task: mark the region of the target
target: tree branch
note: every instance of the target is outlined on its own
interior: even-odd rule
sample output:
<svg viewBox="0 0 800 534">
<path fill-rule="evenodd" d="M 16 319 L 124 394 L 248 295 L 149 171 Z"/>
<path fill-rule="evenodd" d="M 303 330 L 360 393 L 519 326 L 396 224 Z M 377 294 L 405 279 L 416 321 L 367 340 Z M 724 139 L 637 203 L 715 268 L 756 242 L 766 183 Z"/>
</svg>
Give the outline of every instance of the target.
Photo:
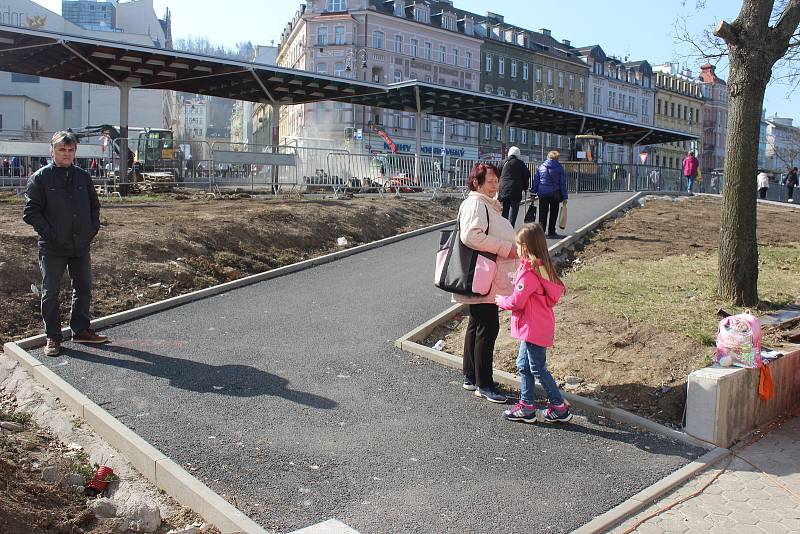
<svg viewBox="0 0 800 534">
<path fill-rule="evenodd" d="M 783 11 L 776 25 L 772 30 L 774 38 L 779 40 L 781 43 L 789 41 L 796 33 L 800 24 L 800 0 L 790 0 Z"/>
<path fill-rule="evenodd" d="M 722 39 L 729 45 L 733 45 L 735 46 L 739 44 L 739 37 L 738 33 L 731 24 L 723 20 L 718 22 L 712 34 Z"/>
</svg>

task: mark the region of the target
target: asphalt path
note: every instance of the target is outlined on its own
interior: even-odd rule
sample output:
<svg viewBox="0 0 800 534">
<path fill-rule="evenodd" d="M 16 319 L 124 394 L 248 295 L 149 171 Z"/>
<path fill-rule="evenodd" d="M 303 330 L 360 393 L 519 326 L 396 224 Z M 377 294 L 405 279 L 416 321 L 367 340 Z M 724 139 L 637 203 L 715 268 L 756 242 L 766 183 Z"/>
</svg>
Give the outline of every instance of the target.
<svg viewBox="0 0 800 534">
<path fill-rule="evenodd" d="M 508 423 L 501 418 L 502 408 L 462 390 L 460 373 L 396 349 L 392 341 L 449 306 L 449 297 L 432 286 L 433 259 L 439 232 L 431 233 L 185 305 L 107 329 L 112 345 L 87 348 L 65 342 L 63 356 L 45 359 L 39 351 L 34 354 L 81 391 L 265 527 L 285 532 L 335 517 L 363 533 L 418 532 L 569 532 L 694 459 L 700 450 L 599 418 L 581 419 L 559 427 Z M 626 198 L 624 194 L 574 196 L 570 203 L 570 227 L 578 227 Z"/>
</svg>

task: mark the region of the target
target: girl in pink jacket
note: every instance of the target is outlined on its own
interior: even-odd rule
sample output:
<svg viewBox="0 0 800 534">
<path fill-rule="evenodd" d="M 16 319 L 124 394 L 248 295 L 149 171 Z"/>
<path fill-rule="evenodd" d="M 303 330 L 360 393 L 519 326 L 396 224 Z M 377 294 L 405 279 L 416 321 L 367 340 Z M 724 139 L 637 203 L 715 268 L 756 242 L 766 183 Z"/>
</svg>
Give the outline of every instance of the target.
<svg viewBox="0 0 800 534">
<path fill-rule="evenodd" d="M 546 239 L 540 224 L 525 224 L 516 235 L 516 243 L 520 264 L 515 276 L 513 294 L 507 297 L 497 296 L 496 301 L 499 308 L 512 311 L 511 326 L 511 336 L 520 340 L 520 349 L 516 364 L 521 376 L 521 392 L 519 402 L 512 408 L 502 413 L 507 420 L 533 423 L 538 421 L 550 423 L 571 421 L 572 415 L 553 377 L 546 367 L 546 348 L 553 345 L 555 321 L 553 308 L 564 292 L 564 286 L 557 274 L 548 252 Z M 535 393 L 535 377 L 539 380 L 547 394 L 549 402 L 547 407 L 539 409 L 534 405 Z"/>
</svg>

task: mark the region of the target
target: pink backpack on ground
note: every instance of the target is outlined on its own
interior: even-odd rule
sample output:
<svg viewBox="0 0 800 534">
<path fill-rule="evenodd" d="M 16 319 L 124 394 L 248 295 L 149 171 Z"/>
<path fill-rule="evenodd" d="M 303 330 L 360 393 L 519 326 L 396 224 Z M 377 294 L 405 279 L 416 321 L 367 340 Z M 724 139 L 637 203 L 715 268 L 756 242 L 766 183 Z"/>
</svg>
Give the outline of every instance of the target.
<svg viewBox="0 0 800 534">
<path fill-rule="evenodd" d="M 719 323 L 716 341 L 716 350 L 714 356 L 714 361 L 724 366 L 736 365 L 734 366 L 753 368 L 762 366 L 761 347 L 761 327 L 759 319 L 751 314 L 749 310 L 743 313 L 723 318 Z"/>
</svg>

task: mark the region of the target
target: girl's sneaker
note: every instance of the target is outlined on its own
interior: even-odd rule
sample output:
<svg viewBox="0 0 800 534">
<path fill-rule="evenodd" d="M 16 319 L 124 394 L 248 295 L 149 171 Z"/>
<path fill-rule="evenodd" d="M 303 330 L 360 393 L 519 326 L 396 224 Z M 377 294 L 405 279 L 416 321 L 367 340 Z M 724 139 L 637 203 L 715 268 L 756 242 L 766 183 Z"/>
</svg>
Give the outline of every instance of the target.
<svg viewBox="0 0 800 534">
<path fill-rule="evenodd" d="M 503 411 L 503 417 L 510 421 L 521 421 L 527 423 L 535 423 L 537 419 L 537 411 L 536 406 L 532 405 L 520 400 L 511 409 Z"/>
<path fill-rule="evenodd" d="M 464 390 L 471 391 L 475 391 L 477 388 L 477 386 L 473 380 L 467 377 L 465 377 L 463 381 L 463 385 L 462 386 Z"/>
<path fill-rule="evenodd" d="M 543 410 L 538 411 L 539 415 L 538 419 L 546 423 L 554 423 L 569 422 L 573 416 L 570 411 L 569 407 L 565 402 L 560 405 L 550 405 Z"/>
</svg>

